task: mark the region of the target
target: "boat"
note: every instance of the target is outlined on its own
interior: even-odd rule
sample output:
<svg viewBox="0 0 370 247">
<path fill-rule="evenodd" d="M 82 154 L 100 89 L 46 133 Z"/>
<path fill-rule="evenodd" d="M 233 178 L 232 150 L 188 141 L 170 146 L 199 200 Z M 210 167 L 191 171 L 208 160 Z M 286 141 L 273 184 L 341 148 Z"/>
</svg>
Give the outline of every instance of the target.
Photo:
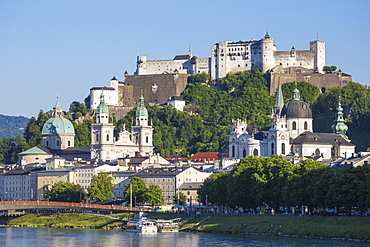
<svg viewBox="0 0 370 247">
<path fill-rule="evenodd" d="M 139 232 L 143 234 L 155 234 L 158 232 L 158 228 L 155 221 L 148 220 L 145 218 L 142 218 L 138 219 L 134 219 L 127 222 L 127 231 Z"/>
<path fill-rule="evenodd" d="M 158 227 L 158 231 L 161 232 L 167 233 L 172 232 L 178 232 L 179 230 L 179 224 L 173 220 L 156 220 L 156 221 Z"/>
</svg>

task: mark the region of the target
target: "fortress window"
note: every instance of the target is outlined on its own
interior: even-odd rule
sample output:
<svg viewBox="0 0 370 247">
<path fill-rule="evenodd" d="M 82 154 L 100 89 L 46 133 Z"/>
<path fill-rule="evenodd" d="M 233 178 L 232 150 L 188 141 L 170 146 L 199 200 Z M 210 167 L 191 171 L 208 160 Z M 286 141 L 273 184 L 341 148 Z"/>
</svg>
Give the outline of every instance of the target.
<svg viewBox="0 0 370 247">
<path fill-rule="evenodd" d="M 326 90 L 326 88 L 324 87 L 323 88 L 322 86 L 321 91 L 323 94 Z"/>
</svg>

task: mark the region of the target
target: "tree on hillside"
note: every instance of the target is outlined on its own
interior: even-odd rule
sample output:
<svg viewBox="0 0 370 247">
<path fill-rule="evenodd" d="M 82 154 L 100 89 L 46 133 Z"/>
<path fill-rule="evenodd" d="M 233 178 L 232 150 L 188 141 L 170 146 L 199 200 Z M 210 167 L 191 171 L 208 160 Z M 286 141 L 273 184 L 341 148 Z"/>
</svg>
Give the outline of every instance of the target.
<svg viewBox="0 0 370 247">
<path fill-rule="evenodd" d="M 12 137 L 4 138 L 0 141 L 0 163 L 3 164 L 15 164 L 18 162 L 18 158 L 17 154 L 28 149 L 30 147 L 26 141 L 21 135 L 17 135 L 16 137 Z"/>
<path fill-rule="evenodd" d="M 144 203 L 148 203 L 154 206 L 158 205 L 162 205 L 164 202 L 162 191 L 159 186 L 154 184 L 150 184 L 149 186 L 142 195 Z"/>
<path fill-rule="evenodd" d="M 45 195 L 44 193 L 44 198 L 50 201 L 69 202 L 80 202 L 88 197 L 85 191 L 80 185 L 68 182 L 60 181 L 59 181 L 52 186 L 50 191 L 48 191 Z"/>
<path fill-rule="evenodd" d="M 113 198 L 114 197 L 113 192 L 112 192 L 115 187 L 112 177 L 108 175 L 103 173 L 99 173 L 98 175 L 94 175 L 90 183 L 90 187 L 88 188 L 88 192 L 89 198 L 93 198 L 99 200 L 105 200 L 109 198 Z"/>
<path fill-rule="evenodd" d="M 335 66 L 324 66 L 323 69 L 323 71 L 328 72 L 333 72 L 337 70 L 337 67 Z"/>
<path fill-rule="evenodd" d="M 314 102 L 316 100 L 320 93 L 320 89 L 317 87 L 309 83 L 305 82 L 288 82 L 290 83 L 285 83 L 282 85 L 283 97 L 286 103 L 288 101 L 292 98 L 292 92 L 296 87 L 300 92 L 301 100 L 310 104 Z"/>
</svg>

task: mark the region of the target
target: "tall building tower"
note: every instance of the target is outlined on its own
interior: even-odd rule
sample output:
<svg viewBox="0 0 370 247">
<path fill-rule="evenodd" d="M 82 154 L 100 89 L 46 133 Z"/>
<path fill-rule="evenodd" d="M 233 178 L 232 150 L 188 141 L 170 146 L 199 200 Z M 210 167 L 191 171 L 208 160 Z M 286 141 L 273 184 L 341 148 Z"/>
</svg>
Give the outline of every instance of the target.
<svg viewBox="0 0 370 247">
<path fill-rule="evenodd" d="M 262 71 L 264 72 L 274 67 L 275 65 L 274 53 L 275 49 L 273 42 L 273 40 L 269 35 L 267 31 L 264 37 L 261 41 L 262 41 L 261 47 L 262 53 L 261 57 Z"/>
<path fill-rule="evenodd" d="M 114 140 L 114 125 L 109 122 L 109 109 L 105 102 L 104 98 L 104 94 L 102 92 L 100 99 L 100 103 L 96 110 L 96 123 L 91 125 L 91 159 L 111 160 L 115 159 Z"/>
<path fill-rule="evenodd" d="M 153 127 L 148 124 L 148 112 L 145 106 L 144 105 L 144 99 L 142 95 L 141 94 L 140 101 L 138 109 L 137 107 L 135 118 L 136 116 L 136 125 L 131 127 L 131 131 L 133 139 L 133 142 L 139 145 L 139 151 L 142 156 L 147 156 L 153 154 L 153 139 L 152 141 L 153 133 Z"/>
<path fill-rule="evenodd" d="M 275 154 L 284 155 L 288 154 L 290 150 L 289 135 L 289 130 L 288 132 L 286 117 L 282 113 L 284 106 L 284 102 L 281 85 L 279 80 L 273 112 L 272 118 L 271 127 L 268 134 L 267 156 Z"/>
<path fill-rule="evenodd" d="M 323 73 L 323 68 L 325 65 L 325 42 L 316 40 L 317 41 L 311 41 L 310 44 L 310 50 L 314 52 L 314 71 L 318 73 Z"/>
</svg>

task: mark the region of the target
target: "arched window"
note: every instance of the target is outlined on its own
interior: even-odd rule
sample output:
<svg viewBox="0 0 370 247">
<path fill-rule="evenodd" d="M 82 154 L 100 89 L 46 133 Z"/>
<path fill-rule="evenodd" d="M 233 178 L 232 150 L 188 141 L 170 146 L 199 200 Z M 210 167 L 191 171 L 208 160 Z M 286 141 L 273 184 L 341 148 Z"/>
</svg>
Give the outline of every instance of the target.
<svg viewBox="0 0 370 247">
<path fill-rule="evenodd" d="M 322 86 L 321 91 L 323 94 L 326 90 L 326 88 L 324 87 L 323 88 Z"/>
<path fill-rule="evenodd" d="M 72 141 L 68 140 L 68 146 L 71 146 L 71 142 Z"/>
<path fill-rule="evenodd" d="M 292 124 L 292 129 L 295 130 L 297 129 L 296 122 L 294 120 Z"/>
<path fill-rule="evenodd" d="M 285 155 L 285 143 L 282 143 L 281 147 L 282 149 L 282 154 Z"/>
<path fill-rule="evenodd" d="M 146 143 L 149 143 L 149 138 L 150 137 L 146 136 Z"/>
<path fill-rule="evenodd" d="M 96 134 L 96 142 L 99 142 L 99 134 Z"/>
<path fill-rule="evenodd" d="M 106 141 L 109 141 L 109 134 L 107 134 L 106 137 Z"/>
<path fill-rule="evenodd" d="M 243 158 L 246 157 L 246 149 L 243 149 Z"/>
<path fill-rule="evenodd" d="M 304 130 L 307 130 L 308 129 L 308 125 L 306 121 L 304 123 Z"/>
<path fill-rule="evenodd" d="M 58 146 L 60 146 L 60 141 L 58 139 L 56 142 L 56 146 L 60 147 Z"/>
<path fill-rule="evenodd" d="M 50 146 L 49 145 L 49 141 L 47 139 L 46 143 L 46 147 Z"/>
<path fill-rule="evenodd" d="M 275 154 L 275 150 L 274 143 L 271 143 L 271 155 Z"/>
<path fill-rule="evenodd" d="M 253 155 L 258 156 L 258 150 L 256 149 L 253 150 Z"/>
<path fill-rule="evenodd" d="M 315 156 L 320 156 L 321 154 L 320 150 L 317 148 L 315 151 Z"/>
<path fill-rule="evenodd" d="M 232 146 L 232 157 L 235 157 L 235 146 Z"/>
</svg>

